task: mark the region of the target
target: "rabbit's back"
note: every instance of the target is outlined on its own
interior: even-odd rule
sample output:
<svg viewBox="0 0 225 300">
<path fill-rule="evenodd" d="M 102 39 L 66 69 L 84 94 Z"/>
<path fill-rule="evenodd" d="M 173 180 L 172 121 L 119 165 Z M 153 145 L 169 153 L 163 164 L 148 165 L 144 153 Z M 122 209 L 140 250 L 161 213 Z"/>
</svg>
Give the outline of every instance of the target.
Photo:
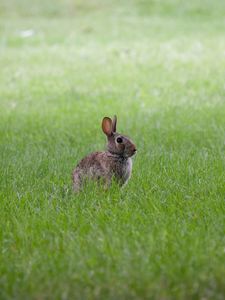
<svg viewBox="0 0 225 300">
<path fill-rule="evenodd" d="M 131 158 L 121 158 L 109 152 L 94 152 L 87 156 L 79 162 L 73 173 L 73 182 L 75 190 L 80 190 L 83 180 L 86 179 L 102 180 L 106 185 L 110 185 L 113 176 L 121 185 L 126 183 L 131 176 L 132 166 L 132 162 Z"/>
</svg>

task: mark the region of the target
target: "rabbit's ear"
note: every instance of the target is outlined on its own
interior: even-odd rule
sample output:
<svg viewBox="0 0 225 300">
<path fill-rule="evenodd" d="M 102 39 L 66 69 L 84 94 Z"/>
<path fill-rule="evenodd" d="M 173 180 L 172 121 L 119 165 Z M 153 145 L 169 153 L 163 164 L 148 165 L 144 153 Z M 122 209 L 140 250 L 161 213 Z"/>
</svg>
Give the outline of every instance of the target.
<svg viewBox="0 0 225 300">
<path fill-rule="evenodd" d="M 116 132 L 117 118 L 117 117 L 115 114 L 112 122 L 112 131 L 115 132 Z"/>
<path fill-rule="evenodd" d="M 102 121 L 102 129 L 104 133 L 108 136 L 111 136 L 112 134 L 112 120 L 108 117 L 104 117 Z"/>
</svg>

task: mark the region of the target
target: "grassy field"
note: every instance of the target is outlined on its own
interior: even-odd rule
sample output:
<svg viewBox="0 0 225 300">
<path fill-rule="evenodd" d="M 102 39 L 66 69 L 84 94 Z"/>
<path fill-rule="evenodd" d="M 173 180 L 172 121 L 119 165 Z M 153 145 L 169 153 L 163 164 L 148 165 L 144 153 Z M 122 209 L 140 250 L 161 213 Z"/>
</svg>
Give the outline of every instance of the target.
<svg viewBox="0 0 225 300">
<path fill-rule="evenodd" d="M 168 300 L 180 299 L 223 300 L 225 295 L 225 219 L 225 154 L 225 2 L 221 0 L 209 1 L 183 1 L 173 0 L 163 1 L 131 0 L 55 1 L 1 0 L 0 8 L 0 232 L 0 299 L 145 299 Z M 90 184 L 82 194 L 74 195 L 71 189 L 71 172 L 78 161 L 89 152 L 104 149 L 105 138 L 101 131 L 101 118 L 117 113 L 118 119 L 118 129 L 131 137 L 137 145 L 138 153 L 135 158 L 132 177 L 126 188 L 121 190 L 115 185 L 107 192 Z"/>
</svg>

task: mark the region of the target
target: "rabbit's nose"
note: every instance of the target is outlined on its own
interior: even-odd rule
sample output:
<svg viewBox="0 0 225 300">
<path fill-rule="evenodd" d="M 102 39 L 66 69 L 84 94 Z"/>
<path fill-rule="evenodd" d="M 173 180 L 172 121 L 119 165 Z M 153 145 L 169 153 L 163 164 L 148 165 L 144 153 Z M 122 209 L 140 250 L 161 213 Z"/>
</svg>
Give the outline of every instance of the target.
<svg viewBox="0 0 225 300">
<path fill-rule="evenodd" d="M 133 149 L 134 154 L 135 153 L 136 153 L 137 150 L 135 146 Z"/>
</svg>

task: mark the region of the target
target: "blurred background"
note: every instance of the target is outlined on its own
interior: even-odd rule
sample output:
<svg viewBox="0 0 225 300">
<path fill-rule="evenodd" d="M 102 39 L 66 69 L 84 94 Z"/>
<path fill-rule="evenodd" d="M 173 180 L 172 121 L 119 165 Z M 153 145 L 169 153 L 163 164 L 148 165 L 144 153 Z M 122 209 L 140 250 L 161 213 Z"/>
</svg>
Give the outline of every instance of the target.
<svg viewBox="0 0 225 300">
<path fill-rule="evenodd" d="M 219 0 L 52 0 L 0 0 L 0 222 L 2 230 L 0 236 L 2 248 L 0 255 L 0 299 L 6 299 L 176 299 L 224 299 L 224 144 L 225 122 L 225 0 Z M 126 189 L 120 190 L 115 187 L 108 192 L 91 189 L 76 197 L 71 191 L 71 173 L 77 162 L 89 152 L 104 149 L 105 137 L 100 130 L 102 117 L 118 115 L 118 130 L 130 136 L 137 145 L 138 152 L 135 158 L 132 177 Z"/>
</svg>

